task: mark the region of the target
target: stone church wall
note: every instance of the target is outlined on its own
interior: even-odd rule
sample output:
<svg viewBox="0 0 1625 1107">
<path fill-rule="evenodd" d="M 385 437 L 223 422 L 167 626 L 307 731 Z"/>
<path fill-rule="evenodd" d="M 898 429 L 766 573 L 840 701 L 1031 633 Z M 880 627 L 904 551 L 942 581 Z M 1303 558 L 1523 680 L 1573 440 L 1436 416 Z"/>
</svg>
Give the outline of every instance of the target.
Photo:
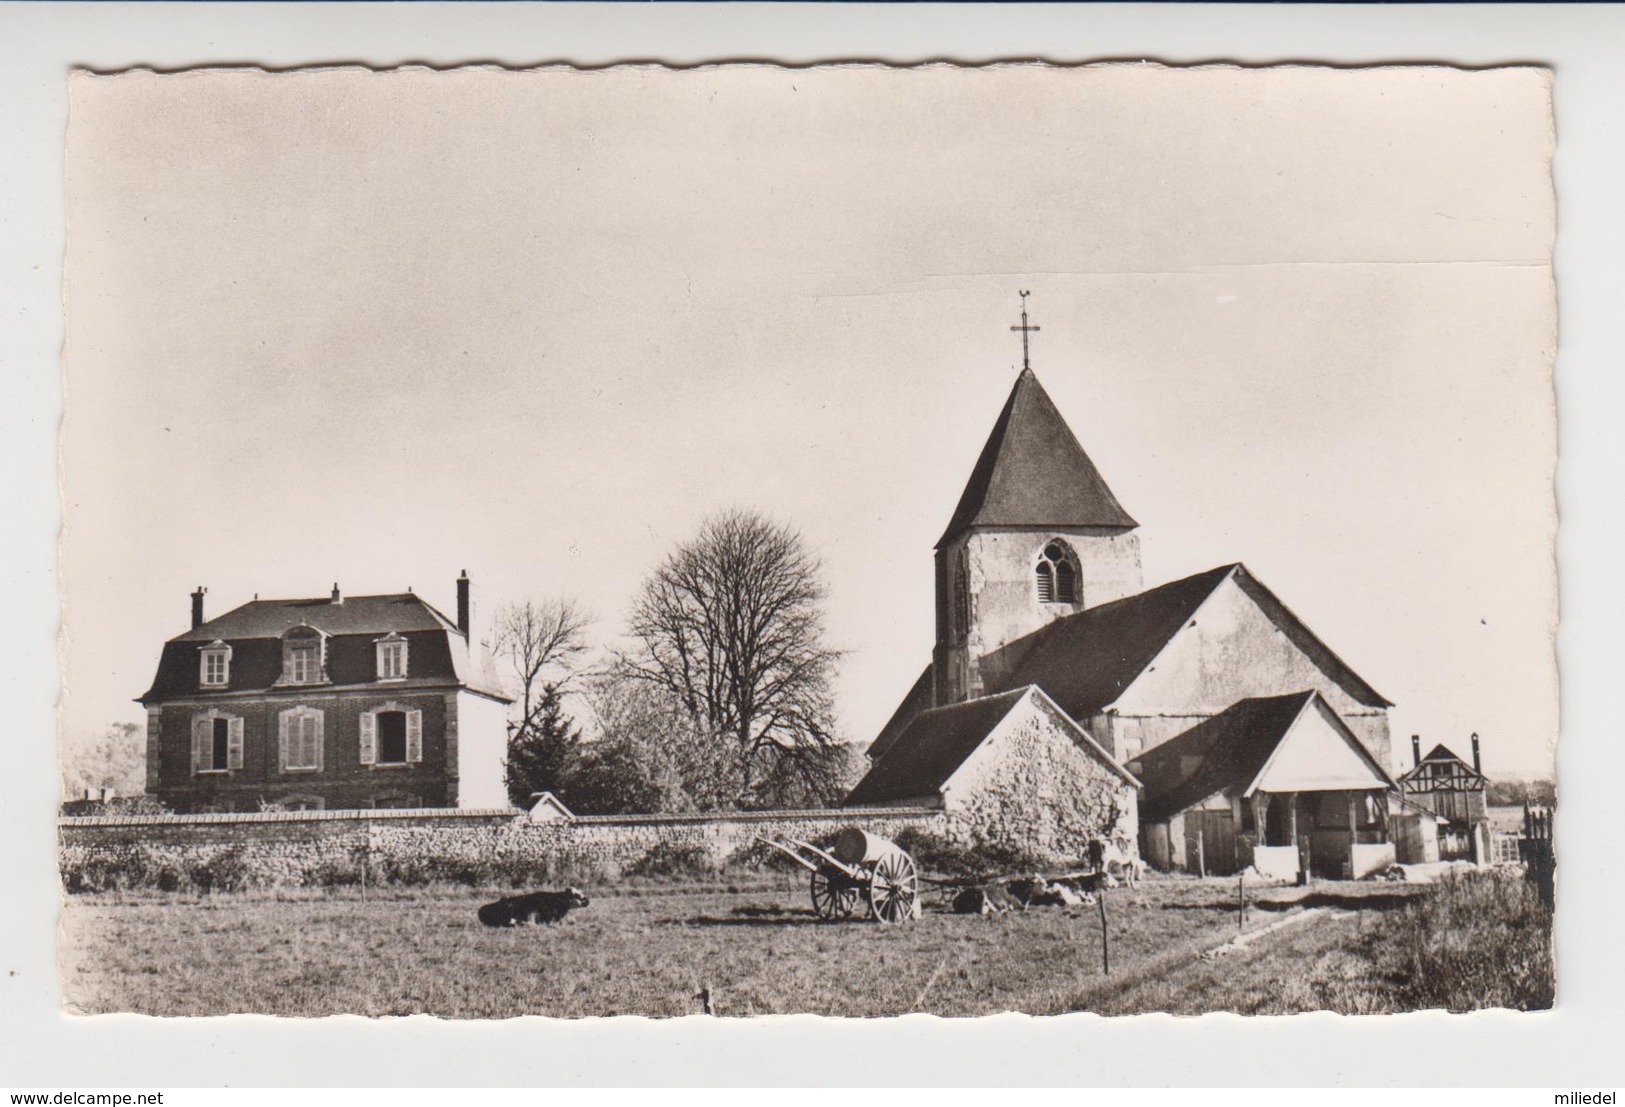
<svg viewBox="0 0 1625 1107">
<path fill-rule="evenodd" d="M 1139 535 L 1112 528 L 1065 528 L 1057 530 L 977 530 L 955 541 L 940 555 L 937 591 L 939 649 L 945 653 L 938 663 L 938 682 L 945 692 L 938 705 L 975 697 L 1007 680 L 1009 673 L 985 668 L 998 663 L 998 651 L 1011 642 L 1040 629 L 1055 619 L 1134 594 L 1142 588 Z M 1078 559 L 1081 604 L 1039 603 L 1036 591 L 1035 568 L 1046 544 L 1057 537 L 1069 545 Z M 954 575 L 961 561 L 965 567 L 970 620 L 963 633 L 952 625 Z"/>
<path fill-rule="evenodd" d="M 1386 769 L 1391 767 L 1386 711 L 1362 704 L 1332 679 L 1272 621 L 1232 578 L 1221 585 L 1197 612 L 1191 623 L 1173 638 L 1144 674 L 1136 679 L 1116 704 L 1112 753 L 1124 763 L 1244 698 L 1286 694 L 1317 689 Z"/>
</svg>

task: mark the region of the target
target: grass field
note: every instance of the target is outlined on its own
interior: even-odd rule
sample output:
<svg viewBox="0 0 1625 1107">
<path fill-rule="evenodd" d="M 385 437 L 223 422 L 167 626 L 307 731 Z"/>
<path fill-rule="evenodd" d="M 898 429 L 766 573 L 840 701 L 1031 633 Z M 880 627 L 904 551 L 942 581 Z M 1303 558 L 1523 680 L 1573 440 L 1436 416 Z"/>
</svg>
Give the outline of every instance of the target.
<svg viewBox="0 0 1625 1107">
<path fill-rule="evenodd" d="M 497 892 L 450 888 L 374 890 L 364 901 L 355 890 L 198 894 L 120 893 L 68 897 L 63 916 L 63 975 L 68 1006 L 75 1011 L 181 1015 L 251 1012 L 298 1016 L 350 1013 L 380 1016 L 426 1013 L 454 1017 L 698 1014 L 698 992 L 707 987 L 720 1016 L 805 1012 L 852 1016 L 894 1015 L 922 1010 L 950 1016 L 1017 1010 L 1042 1015 L 1072 1010 L 1283 1013 L 1308 1010 L 1389 1011 L 1407 1007 L 1403 973 L 1380 963 L 1400 932 L 1382 939 L 1383 928 L 1416 914 L 1422 889 L 1363 883 L 1260 890 L 1247 922 L 1248 933 L 1308 913 L 1236 949 L 1219 949 L 1238 934 L 1234 883 L 1165 879 L 1107 893 L 1112 974 L 1102 973 L 1100 920 L 1095 908 L 1051 908 L 984 918 L 928 910 L 922 919 L 899 927 L 817 921 L 806 906 L 804 886 L 788 881 L 745 889 L 672 887 L 596 891 L 591 906 L 556 927 L 494 930 L 478 925 L 473 909 Z"/>
</svg>

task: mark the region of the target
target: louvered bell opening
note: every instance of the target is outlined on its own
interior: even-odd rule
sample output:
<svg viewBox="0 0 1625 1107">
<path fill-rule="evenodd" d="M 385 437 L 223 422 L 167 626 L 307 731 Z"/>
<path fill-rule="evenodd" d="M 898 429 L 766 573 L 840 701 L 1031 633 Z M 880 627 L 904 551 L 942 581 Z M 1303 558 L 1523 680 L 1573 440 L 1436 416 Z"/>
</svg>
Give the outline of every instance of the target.
<svg viewBox="0 0 1625 1107">
<path fill-rule="evenodd" d="M 1036 568 L 1036 581 L 1039 603 L 1054 603 L 1055 589 L 1055 577 L 1053 569 L 1049 562 L 1043 560 Z"/>
<path fill-rule="evenodd" d="M 1062 561 L 1056 567 L 1056 601 L 1075 605 L 1078 601 L 1077 578 L 1077 572 L 1074 566 L 1068 561 Z"/>
</svg>

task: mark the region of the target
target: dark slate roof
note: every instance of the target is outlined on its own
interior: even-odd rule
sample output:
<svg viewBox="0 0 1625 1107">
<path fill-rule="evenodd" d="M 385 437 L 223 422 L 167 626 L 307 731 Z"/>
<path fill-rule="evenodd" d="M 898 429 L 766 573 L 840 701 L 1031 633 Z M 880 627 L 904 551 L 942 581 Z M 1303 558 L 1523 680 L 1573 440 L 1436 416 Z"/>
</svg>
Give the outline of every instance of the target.
<svg viewBox="0 0 1625 1107">
<path fill-rule="evenodd" d="M 395 632 L 442 630 L 458 631 L 455 624 L 412 592 L 386 595 L 345 597 L 342 603 L 332 603 L 327 596 L 311 599 L 257 600 L 244 604 L 175 638 L 170 641 L 229 641 L 254 638 L 278 638 L 290 628 L 304 624 L 333 635 L 365 633 L 380 635 Z"/>
<path fill-rule="evenodd" d="M 1027 693 L 1027 687 L 926 711 L 917 716 L 844 800 L 843 806 L 857 806 L 933 796 Z"/>
<path fill-rule="evenodd" d="M 934 701 L 933 665 L 928 664 L 865 753 L 871 761 L 880 757 L 895 743 L 910 722 L 922 712 L 931 708 Z"/>
<path fill-rule="evenodd" d="M 1020 658 L 1004 688 L 1036 683 L 1075 719 L 1094 714 L 1116 701 L 1224 580 L 1232 578 L 1298 648 L 1356 701 L 1369 706 L 1392 706 L 1321 641 L 1240 563 L 1222 566 L 1060 619 L 1008 646 Z"/>
<path fill-rule="evenodd" d="M 165 642 L 153 683 L 137 702 L 151 703 L 177 697 L 219 696 L 272 691 L 282 672 L 281 635 L 296 626 L 308 625 L 328 634 L 325 662 L 329 683 L 274 689 L 294 696 L 302 692 L 376 685 L 375 639 L 395 631 L 407 640 L 409 678 L 385 685 L 391 689 L 463 686 L 487 696 L 507 700 L 477 644 L 472 646 L 452 621 L 413 593 L 347 597 L 338 605 L 327 599 L 257 600 L 241 606 Z M 199 687 L 200 648 L 217 639 L 231 645 L 230 680 L 225 689 Z"/>
<path fill-rule="evenodd" d="M 1319 694 L 1307 691 L 1280 696 L 1245 699 L 1134 759 L 1140 766 L 1139 776 L 1146 788 L 1141 817 L 1144 821 L 1159 822 L 1219 792 L 1247 785 L 1256 777 L 1307 704 Z M 1186 757 L 1200 760 L 1192 772 L 1184 771 L 1181 763 Z"/>
<path fill-rule="evenodd" d="M 1080 526 L 1131 528 L 1138 524 L 1121 506 L 1031 370 L 1026 368 L 1020 375 L 986 443 L 949 524 L 938 544 L 939 548 L 972 526 L 1033 526 L 1047 529 Z"/>
<path fill-rule="evenodd" d="M 1117 700 L 1125 688 L 1139 676 L 1209 595 L 1239 566 L 1223 566 L 1057 620 L 1008 647 L 1022 655 L 1005 687 L 1037 684 L 1074 719 L 1094 714 Z"/>
</svg>

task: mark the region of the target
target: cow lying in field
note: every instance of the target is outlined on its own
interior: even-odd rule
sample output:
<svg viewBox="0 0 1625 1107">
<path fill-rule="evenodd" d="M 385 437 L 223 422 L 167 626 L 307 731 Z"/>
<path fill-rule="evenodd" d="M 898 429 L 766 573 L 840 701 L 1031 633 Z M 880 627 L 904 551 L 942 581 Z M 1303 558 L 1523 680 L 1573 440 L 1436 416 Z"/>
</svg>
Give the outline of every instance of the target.
<svg viewBox="0 0 1625 1107">
<path fill-rule="evenodd" d="M 1016 899 L 1000 884 L 989 885 L 966 888 L 957 894 L 951 904 L 955 913 L 988 915 L 1002 913 L 1012 910 L 1025 910 L 1025 905 Z"/>
<path fill-rule="evenodd" d="M 589 898 L 577 888 L 571 887 L 561 892 L 538 892 L 505 898 L 482 906 L 478 912 L 479 921 L 487 926 L 500 927 L 554 923 L 561 920 L 573 909 L 587 907 L 590 902 Z"/>
</svg>

